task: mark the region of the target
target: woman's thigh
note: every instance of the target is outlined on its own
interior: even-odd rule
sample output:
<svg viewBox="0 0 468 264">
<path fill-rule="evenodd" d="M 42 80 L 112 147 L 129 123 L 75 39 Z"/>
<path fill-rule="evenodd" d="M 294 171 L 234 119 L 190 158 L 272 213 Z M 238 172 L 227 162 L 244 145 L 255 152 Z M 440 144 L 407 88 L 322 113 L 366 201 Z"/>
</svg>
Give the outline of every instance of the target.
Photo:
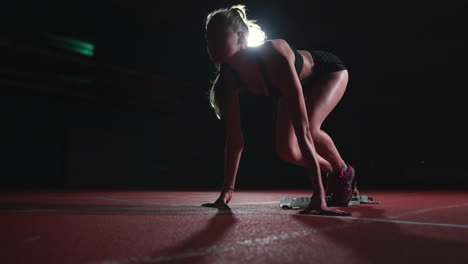
<svg viewBox="0 0 468 264">
<path fill-rule="evenodd" d="M 303 90 L 307 111 L 311 133 L 317 132 L 326 118 L 340 101 L 346 89 L 348 78 L 348 70 L 341 70 L 343 71 L 333 72 L 326 75 L 305 85 Z M 299 149 L 293 125 L 287 113 L 285 104 L 281 99 L 278 103 L 276 129 L 276 148 L 279 155 L 296 155 Z"/>
<path fill-rule="evenodd" d="M 313 82 L 303 90 L 306 105 L 309 124 L 312 133 L 320 129 L 324 121 L 336 106 L 344 95 L 348 81 L 348 70 L 341 70 L 343 71 L 332 72 Z"/>
</svg>

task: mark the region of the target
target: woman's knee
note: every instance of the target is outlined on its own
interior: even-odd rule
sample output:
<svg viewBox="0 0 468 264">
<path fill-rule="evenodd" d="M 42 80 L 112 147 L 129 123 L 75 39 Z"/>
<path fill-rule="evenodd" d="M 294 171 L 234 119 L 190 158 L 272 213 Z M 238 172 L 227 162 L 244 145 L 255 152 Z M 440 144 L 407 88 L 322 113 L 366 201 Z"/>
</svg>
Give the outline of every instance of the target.
<svg viewBox="0 0 468 264">
<path fill-rule="evenodd" d="M 306 165 L 304 162 L 300 153 L 299 154 L 294 151 L 290 149 L 277 149 L 277 156 L 279 159 L 284 161 L 288 163 L 294 164 L 299 166 L 306 167 Z"/>
<path fill-rule="evenodd" d="M 317 129 L 313 131 L 315 132 L 311 132 L 314 143 L 317 149 L 318 149 L 324 145 L 328 144 L 329 140 L 331 139 L 329 135 L 324 131 L 320 129 Z"/>
<path fill-rule="evenodd" d="M 319 139 L 320 139 L 322 135 L 325 132 L 323 131 L 319 128 L 311 128 L 310 130 L 312 138 L 313 138 L 314 142 Z"/>
</svg>

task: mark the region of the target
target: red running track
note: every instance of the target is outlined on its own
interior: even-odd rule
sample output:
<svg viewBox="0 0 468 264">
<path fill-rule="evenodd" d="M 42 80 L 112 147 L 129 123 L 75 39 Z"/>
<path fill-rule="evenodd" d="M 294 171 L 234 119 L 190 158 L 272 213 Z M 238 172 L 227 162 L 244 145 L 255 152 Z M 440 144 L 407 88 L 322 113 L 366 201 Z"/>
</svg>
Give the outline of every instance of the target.
<svg viewBox="0 0 468 264">
<path fill-rule="evenodd" d="M 218 191 L 3 191 L 0 196 L 1 210 L 1 244 L 0 263 L 46 263 L 50 264 L 77 263 L 112 264 L 139 263 L 354 263 L 468 263 L 468 192 L 428 191 L 360 191 L 384 204 L 343 208 L 353 214 L 349 217 L 340 217 L 298 214 L 298 210 L 284 210 L 279 208 L 279 200 L 285 197 L 310 196 L 310 191 L 286 190 L 264 191 L 235 191 L 231 204 L 232 211 L 219 211 L 213 208 L 200 207 L 201 203 L 212 202 L 218 197 Z"/>
</svg>

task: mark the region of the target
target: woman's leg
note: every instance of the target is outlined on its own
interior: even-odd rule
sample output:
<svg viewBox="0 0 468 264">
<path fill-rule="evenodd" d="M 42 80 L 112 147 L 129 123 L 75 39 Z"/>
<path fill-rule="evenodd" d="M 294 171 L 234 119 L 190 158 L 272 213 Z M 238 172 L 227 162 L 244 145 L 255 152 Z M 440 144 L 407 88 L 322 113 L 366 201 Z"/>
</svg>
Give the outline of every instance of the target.
<svg viewBox="0 0 468 264">
<path fill-rule="evenodd" d="M 303 167 L 307 167 L 307 166 L 302 157 L 301 151 L 298 146 L 297 139 L 292 124 L 287 115 L 279 110 L 278 113 L 277 129 L 276 147 L 279 158 L 289 163 L 297 165 Z M 324 158 L 320 154 L 320 153 L 316 153 L 319 164 L 321 171 L 326 172 L 330 172 L 333 170 L 331 164 Z M 317 147 L 316 150 L 318 152 Z"/>
<path fill-rule="evenodd" d="M 324 121 L 342 98 L 346 89 L 348 81 L 348 70 L 342 70 L 344 71 L 332 72 L 313 83 L 305 91 L 305 99 L 309 120 L 310 131 L 311 131 L 317 153 L 331 165 L 333 171 L 339 171 L 345 164 L 334 143 L 330 136 L 324 131 L 321 128 Z"/>
<path fill-rule="evenodd" d="M 310 129 L 314 141 L 321 170 L 328 172 L 332 170 L 339 171 L 345 164 L 340 155 L 330 136 L 321 129 L 321 125 L 338 103 L 345 92 L 348 80 L 348 70 L 341 70 L 343 71 L 333 72 L 312 83 L 304 90 L 304 94 L 309 122 Z M 278 155 L 285 161 L 306 167 L 300 151 L 292 124 L 286 115 L 279 110 L 278 114 L 277 131 L 277 141 Z"/>
</svg>

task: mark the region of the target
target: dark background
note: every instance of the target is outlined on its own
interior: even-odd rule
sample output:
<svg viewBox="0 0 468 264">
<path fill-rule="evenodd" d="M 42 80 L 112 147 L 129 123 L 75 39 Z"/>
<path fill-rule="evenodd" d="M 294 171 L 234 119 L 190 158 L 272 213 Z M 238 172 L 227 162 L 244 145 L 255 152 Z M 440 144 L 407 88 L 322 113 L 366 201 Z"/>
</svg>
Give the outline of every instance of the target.
<svg viewBox="0 0 468 264">
<path fill-rule="evenodd" d="M 217 120 L 208 102 L 208 93 L 214 69 L 206 52 L 204 36 L 204 18 L 214 9 L 240 3 L 247 5 L 249 18 L 257 20 L 270 39 L 282 38 L 300 49 L 319 49 L 331 51 L 344 61 L 349 70 L 350 78 L 346 95 L 324 124 L 324 128 L 333 138 L 343 157 L 355 167 L 360 188 L 396 188 L 465 189 L 468 185 L 466 169 L 467 132 L 465 82 L 466 63 L 464 54 L 466 29 L 464 19 L 467 10 L 463 1 L 257 1 L 131 1 L 116 0 L 112 1 L 9 1 L 0 8 L 1 25 L 0 46 L 0 75 L 2 126 L 0 171 L 2 188 L 111 188 L 134 189 L 216 189 L 221 186 L 224 175 L 224 124 Z M 245 151 L 242 158 L 236 187 L 240 189 L 311 188 L 305 169 L 277 160 L 269 160 Z M 77 54 L 52 45 L 45 32 L 94 44 L 95 55 L 91 57 Z"/>
</svg>

